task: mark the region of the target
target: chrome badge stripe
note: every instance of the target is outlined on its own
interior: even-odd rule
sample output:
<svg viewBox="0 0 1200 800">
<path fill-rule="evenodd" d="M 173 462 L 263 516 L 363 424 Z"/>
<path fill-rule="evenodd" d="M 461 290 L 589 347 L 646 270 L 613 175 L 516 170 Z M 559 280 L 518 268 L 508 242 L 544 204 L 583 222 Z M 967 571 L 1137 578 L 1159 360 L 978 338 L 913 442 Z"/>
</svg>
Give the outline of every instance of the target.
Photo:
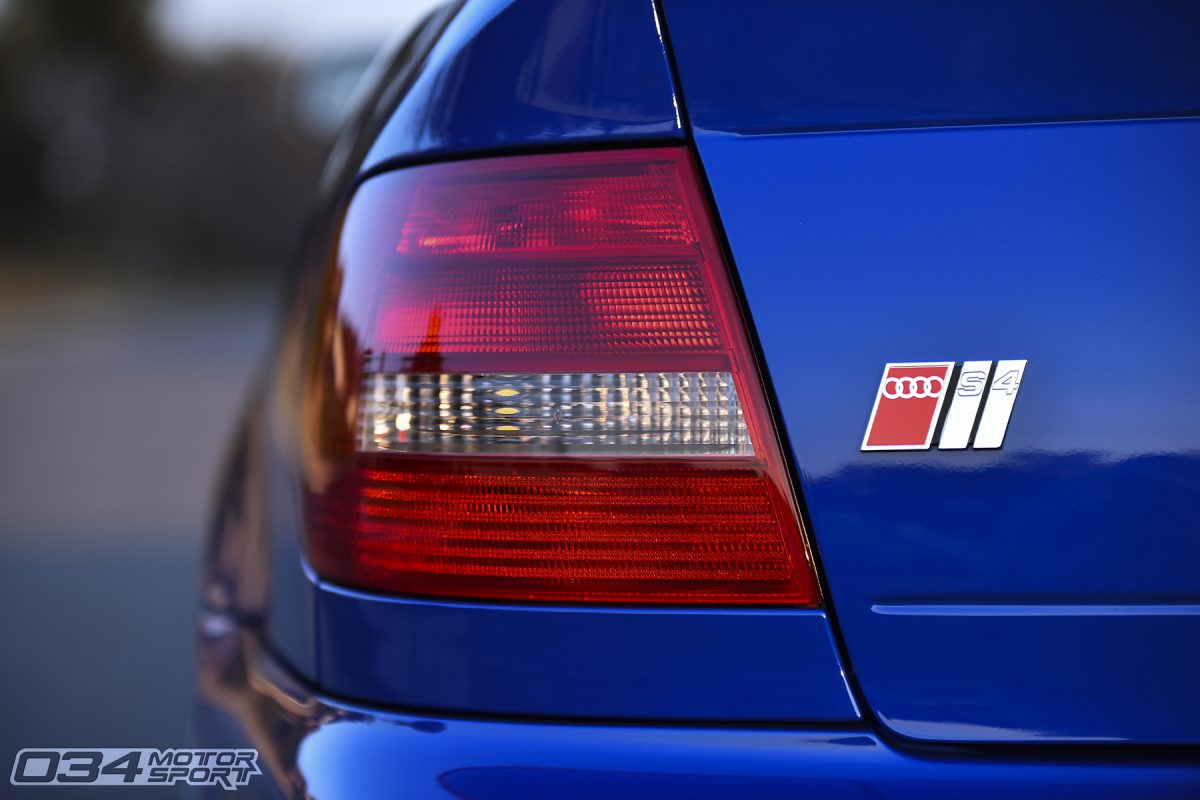
<svg viewBox="0 0 1200 800">
<path fill-rule="evenodd" d="M 996 449 L 1002 445 L 1027 363 L 1023 360 L 1002 360 L 998 362 L 992 378 L 988 398 L 981 417 L 973 445 L 975 449 Z"/>
<path fill-rule="evenodd" d="M 942 450 L 965 449 L 968 445 L 983 398 L 987 390 L 987 382 L 993 361 L 964 361 L 939 440 L 938 448 Z"/>
</svg>

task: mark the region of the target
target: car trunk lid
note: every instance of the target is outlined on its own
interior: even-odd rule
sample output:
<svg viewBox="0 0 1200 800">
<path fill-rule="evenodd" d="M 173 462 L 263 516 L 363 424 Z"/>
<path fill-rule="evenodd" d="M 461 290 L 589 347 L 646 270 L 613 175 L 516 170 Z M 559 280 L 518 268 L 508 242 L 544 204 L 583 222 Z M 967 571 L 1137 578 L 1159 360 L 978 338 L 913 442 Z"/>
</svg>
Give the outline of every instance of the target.
<svg viewBox="0 0 1200 800">
<path fill-rule="evenodd" d="M 840 634 L 863 698 L 882 724 L 905 737 L 941 741 L 1200 743 L 1200 421 L 1194 407 L 1200 392 L 1200 192 L 1200 89 L 1194 45 L 1200 26 L 1198 10 L 1151 4 L 1134 12 L 1038 3 L 989 10 L 934 2 L 894 12 L 890 4 L 666 2 L 666 22 L 696 143 L 747 299 L 789 439 Z M 860 450 L 886 362 L 1028 361 L 1002 448 Z"/>
</svg>

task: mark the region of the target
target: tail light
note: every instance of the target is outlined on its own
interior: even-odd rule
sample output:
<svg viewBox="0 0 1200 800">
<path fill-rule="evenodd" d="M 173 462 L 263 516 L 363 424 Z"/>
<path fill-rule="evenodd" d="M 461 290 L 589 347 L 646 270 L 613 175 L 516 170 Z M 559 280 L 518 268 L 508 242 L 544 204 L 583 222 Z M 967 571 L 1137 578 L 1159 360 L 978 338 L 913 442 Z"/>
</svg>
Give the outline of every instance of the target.
<svg viewBox="0 0 1200 800">
<path fill-rule="evenodd" d="M 818 589 L 753 356 L 689 157 L 683 149 L 646 149 L 488 159 L 417 167 L 373 177 L 360 186 L 347 211 L 328 279 L 306 403 L 316 457 L 306 470 L 308 556 L 318 575 L 338 583 L 380 592 L 441 597 L 642 604 L 818 604 Z"/>
</svg>

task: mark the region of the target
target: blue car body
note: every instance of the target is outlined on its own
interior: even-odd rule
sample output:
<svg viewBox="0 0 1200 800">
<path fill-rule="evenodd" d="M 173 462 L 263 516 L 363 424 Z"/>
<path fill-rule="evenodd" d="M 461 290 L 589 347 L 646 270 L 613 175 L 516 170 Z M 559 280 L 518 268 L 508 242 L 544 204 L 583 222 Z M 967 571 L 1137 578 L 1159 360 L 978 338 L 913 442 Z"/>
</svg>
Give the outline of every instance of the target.
<svg viewBox="0 0 1200 800">
<path fill-rule="evenodd" d="M 397 54 L 358 123 L 336 145 L 324 199 L 294 278 L 274 355 L 253 395 L 223 479 L 206 568 L 200 629 L 200 733 L 207 746 L 257 746 L 269 774 L 251 787 L 270 797 L 1012 797 L 1200 797 L 1200 369 L 1200 11 L 1189 3 L 1014 3 L 986 10 L 955 3 L 812 2 L 472 0 L 437 11 Z M 312 302 L 340 211 L 357 186 L 379 174 L 417 164 L 494 155 L 668 144 L 693 149 L 746 307 L 820 571 L 826 601 L 819 610 L 552 606 L 385 597 L 324 582 L 303 560 L 299 447 L 289 433 Z M 859 447 L 885 362 L 1028 358 L 1028 372 L 1003 449 L 864 452 Z"/>
</svg>

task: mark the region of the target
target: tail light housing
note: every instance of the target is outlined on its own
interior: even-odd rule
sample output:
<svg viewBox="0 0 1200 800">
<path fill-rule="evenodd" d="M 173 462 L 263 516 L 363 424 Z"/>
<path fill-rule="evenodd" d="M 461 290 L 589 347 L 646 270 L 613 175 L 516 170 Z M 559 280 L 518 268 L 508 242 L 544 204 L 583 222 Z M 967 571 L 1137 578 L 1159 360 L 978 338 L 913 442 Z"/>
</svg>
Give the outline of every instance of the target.
<svg viewBox="0 0 1200 800">
<path fill-rule="evenodd" d="M 803 531 L 742 319 L 689 155 L 680 147 L 496 158 L 421 166 L 380 175 L 363 182 L 349 204 L 327 275 L 304 400 L 311 457 L 305 467 L 308 559 L 319 576 L 340 584 L 384 593 L 451 598 L 662 605 L 818 605 L 819 593 Z"/>
</svg>

